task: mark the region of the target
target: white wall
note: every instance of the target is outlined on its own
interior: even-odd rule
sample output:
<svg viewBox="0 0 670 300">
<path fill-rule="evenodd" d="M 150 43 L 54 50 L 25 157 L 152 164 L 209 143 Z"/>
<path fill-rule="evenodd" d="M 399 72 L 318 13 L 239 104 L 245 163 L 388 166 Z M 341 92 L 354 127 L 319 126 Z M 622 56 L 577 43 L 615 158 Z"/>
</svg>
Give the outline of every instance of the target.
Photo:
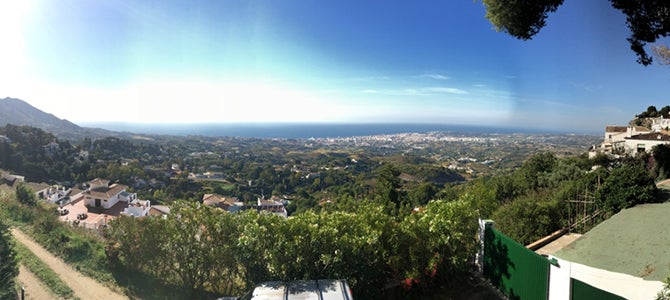
<svg viewBox="0 0 670 300">
<path fill-rule="evenodd" d="M 663 283 L 659 281 L 646 281 L 641 278 L 629 275 L 595 268 L 573 262 L 571 265 L 571 276 L 576 279 L 595 287 L 623 297 L 627 299 L 655 299 L 656 294 L 663 288 Z"/>
<path fill-rule="evenodd" d="M 558 262 L 557 266 L 550 264 L 549 291 L 549 295 L 548 300 L 571 300 L 571 262 L 559 259 L 550 255 L 548 259 L 554 259 Z"/>
</svg>

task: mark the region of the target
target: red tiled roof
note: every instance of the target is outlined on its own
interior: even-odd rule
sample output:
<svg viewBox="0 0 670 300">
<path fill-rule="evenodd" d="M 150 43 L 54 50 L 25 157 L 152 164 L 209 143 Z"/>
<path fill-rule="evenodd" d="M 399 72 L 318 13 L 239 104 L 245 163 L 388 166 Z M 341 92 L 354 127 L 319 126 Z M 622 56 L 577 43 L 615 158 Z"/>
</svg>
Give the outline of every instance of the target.
<svg viewBox="0 0 670 300">
<path fill-rule="evenodd" d="M 625 126 L 606 126 L 605 131 L 608 132 L 627 132 L 627 127 Z"/>
<path fill-rule="evenodd" d="M 104 198 L 108 199 L 120 193 L 127 188 L 127 186 L 120 184 L 113 184 L 113 185 L 106 189 L 90 190 L 86 191 L 85 194 L 94 197 L 100 198 Z"/>
<path fill-rule="evenodd" d="M 658 141 L 670 141 L 670 135 L 669 135 L 662 133 L 656 132 L 654 133 L 640 134 L 628 138 L 626 139 L 635 140 L 639 140 Z"/>
</svg>

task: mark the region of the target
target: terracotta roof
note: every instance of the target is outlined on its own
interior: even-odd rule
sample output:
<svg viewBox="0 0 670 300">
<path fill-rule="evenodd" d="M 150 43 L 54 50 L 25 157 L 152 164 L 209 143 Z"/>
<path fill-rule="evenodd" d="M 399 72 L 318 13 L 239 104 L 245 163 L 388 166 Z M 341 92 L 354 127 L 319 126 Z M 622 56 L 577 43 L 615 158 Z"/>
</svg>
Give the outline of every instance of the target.
<svg viewBox="0 0 670 300">
<path fill-rule="evenodd" d="M 105 185 L 109 185 L 109 180 L 99 179 L 101 178 L 95 178 L 89 182 L 89 185 L 94 186 Z"/>
<path fill-rule="evenodd" d="M 25 182 L 25 184 L 35 192 L 41 191 L 50 187 L 50 185 L 45 183 L 35 183 Z"/>
<path fill-rule="evenodd" d="M 650 131 L 652 130 L 643 126 L 634 126 L 634 129 L 637 131 Z"/>
<path fill-rule="evenodd" d="M 89 190 L 84 193 L 86 194 L 94 197 L 105 198 L 109 199 L 113 196 L 118 194 L 127 188 L 127 186 L 120 184 L 114 184 L 107 189 Z"/>
<path fill-rule="evenodd" d="M 236 197 L 227 197 L 225 198 L 224 198 L 223 202 L 230 205 L 234 205 L 236 202 L 240 202 L 240 200 Z"/>
<path fill-rule="evenodd" d="M 156 216 L 160 216 L 169 214 L 170 210 L 169 207 L 162 205 L 154 205 L 153 207 L 152 205 L 149 211 L 149 215 Z"/>
<path fill-rule="evenodd" d="M 221 201 L 223 200 L 221 196 L 217 194 L 204 194 L 203 197 L 203 202 L 208 201 Z"/>
<path fill-rule="evenodd" d="M 634 140 L 638 140 L 659 141 L 670 141 L 670 135 L 668 135 L 661 133 L 656 132 L 654 133 L 649 133 L 636 135 L 628 138 L 626 139 Z"/>
<path fill-rule="evenodd" d="M 283 206 L 283 203 L 272 200 L 259 199 L 259 205 L 266 206 Z"/>
<path fill-rule="evenodd" d="M 627 127 L 625 126 L 606 126 L 605 131 L 608 132 L 627 132 Z"/>
</svg>

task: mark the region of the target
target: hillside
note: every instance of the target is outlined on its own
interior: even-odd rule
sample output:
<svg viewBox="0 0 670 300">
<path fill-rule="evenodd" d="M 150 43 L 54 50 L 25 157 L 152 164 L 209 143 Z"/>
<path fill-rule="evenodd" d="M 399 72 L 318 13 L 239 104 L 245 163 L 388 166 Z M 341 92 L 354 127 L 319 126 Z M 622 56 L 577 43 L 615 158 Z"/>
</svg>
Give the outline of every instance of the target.
<svg viewBox="0 0 670 300">
<path fill-rule="evenodd" d="M 0 127 L 9 124 L 22 126 L 23 125 L 39 128 L 51 133 L 61 138 L 78 140 L 87 137 L 92 137 L 116 135 L 112 132 L 102 129 L 81 127 L 67 120 L 59 118 L 51 114 L 42 111 L 22 100 L 8 97 L 0 100 Z"/>
</svg>

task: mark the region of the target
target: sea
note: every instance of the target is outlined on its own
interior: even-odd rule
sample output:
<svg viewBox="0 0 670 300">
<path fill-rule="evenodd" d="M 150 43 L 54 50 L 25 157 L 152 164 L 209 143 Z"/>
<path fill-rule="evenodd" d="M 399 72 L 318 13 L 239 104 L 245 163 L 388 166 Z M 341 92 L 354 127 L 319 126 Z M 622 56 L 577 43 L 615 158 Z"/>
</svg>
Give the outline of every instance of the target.
<svg viewBox="0 0 670 300">
<path fill-rule="evenodd" d="M 386 123 L 349 123 L 345 124 L 339 123 L 238 123 L 204 124 L 153 124 L 131 123 L 88 123 L 81 126 L 100 128 L 115 131 L 148 134 L 156 134 L 186 136 L 191 135 L 229 137 L 268 138 L 304 139 L 315 138 L 330 138 L 404 133 L 448 132 L 457 133 L 515 133 L 538 134 L 556 134 L 573 133 L 555 130 L 551 130 L 461 125 L 447 124 L 408 124 Z"/>
</svg>

